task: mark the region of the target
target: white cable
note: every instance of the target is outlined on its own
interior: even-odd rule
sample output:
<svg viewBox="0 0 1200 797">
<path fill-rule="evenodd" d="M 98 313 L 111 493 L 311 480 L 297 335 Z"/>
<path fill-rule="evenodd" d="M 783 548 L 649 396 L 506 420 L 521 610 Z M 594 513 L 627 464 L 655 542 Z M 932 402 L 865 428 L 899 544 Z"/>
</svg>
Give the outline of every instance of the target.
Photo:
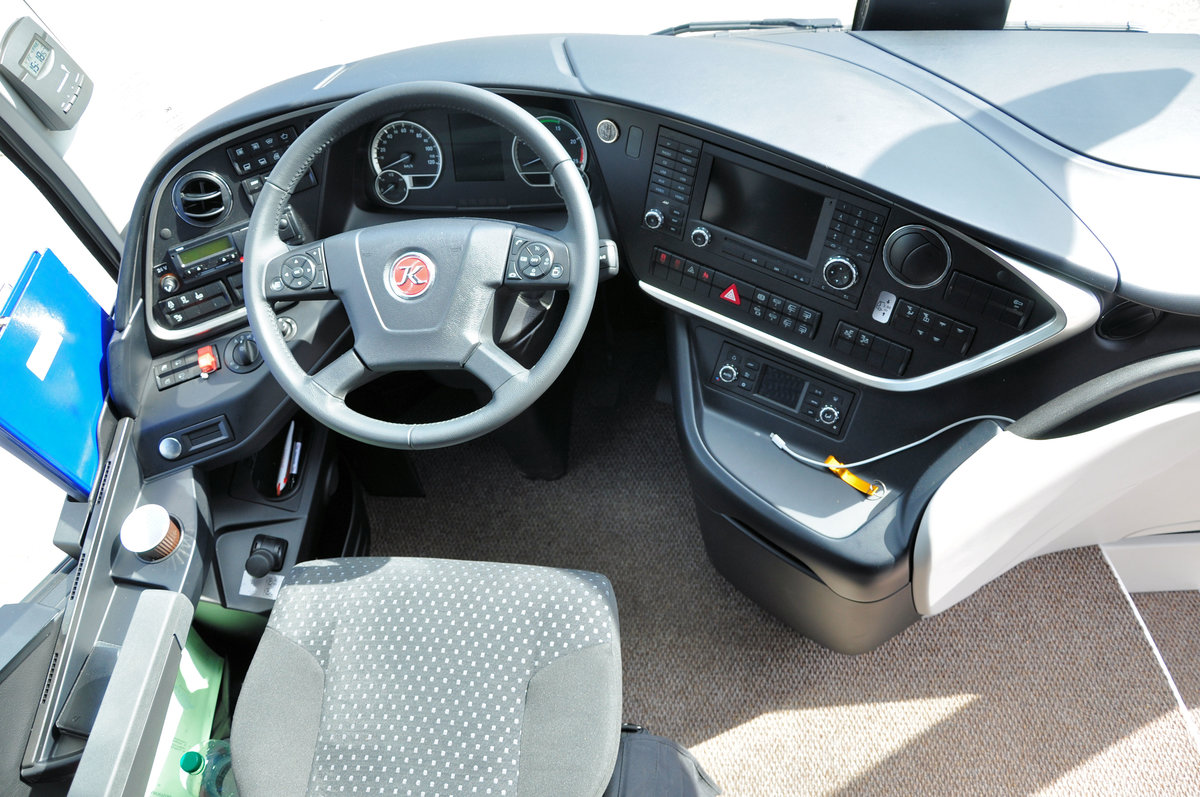
<svg viewBox="0 0 1200 797">
<path fill-rule="evenodd" d="M 869 458 L 838 466 L 845 468 L 855 468 L 867 465 L 910 449 L 919 446 L 952 429 L 965 424 L 985 420 L 995 420 L 1010 424 L 1014 422 L 1011 418 L 995 415 L 980 415 L 960 420 L 944 427 L 919 440 Z M 785 441 L 776 433 L 770 433 L 770 439 L 779 449 L 797 461 L 815 468 L 824 469 L 828 467 L 825 462 L 808 458 L 791 449 Z"/>
</svg>

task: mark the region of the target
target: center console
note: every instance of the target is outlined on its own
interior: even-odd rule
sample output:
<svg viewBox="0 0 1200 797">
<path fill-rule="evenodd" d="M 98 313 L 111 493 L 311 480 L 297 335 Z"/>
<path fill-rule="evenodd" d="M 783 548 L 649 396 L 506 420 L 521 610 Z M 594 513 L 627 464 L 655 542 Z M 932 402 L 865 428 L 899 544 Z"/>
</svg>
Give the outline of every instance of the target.
<svg viewBox="0 0 1200 797">
<path fill-rule="evenodd" d="M 904 391 L 933 386 L 987 367 L 996 359 L 981 356 L 1001 348 L 1010 353 L 1037 343 L 1058 310 L 1055 301 L 994 253 L 903 208 L 835 184 L 829 177 L 794 164 L 785 169 L 663 126 L 657 137 L 645 193 L 642 233 L 653 242 L 649 262 L 633 263 L 645 291 L 659 301 L 845 379 L 881 389 Z"/>
<path fill-rule="evenodd" d="M 870 650 L 916 619 L 910 583 L 910 546 L 925 505 L 946 475 L 1000 430 L 996 423 L 982 420 L 937 440 L 852 471 L 879 492 L 865 496 L 825 469 L 795 462 L 777 447 L 773 435 L 817 465 L 830 455 L 849 463 L 908 443 L 962 417 L 950 406 L 925 406 L 917 391 L 945 397 L 947 386 L 1029 352 L 1080 322 L 1078 289 L 995 252 L 958 231 L 837 176 L 682 123 L 666 125 L 648 116 L 625 123 L 647 125 L 643 145 L 633 138 L 621 149 L 597 154 L 611 192 L 642 199 L 618 218 L 630 266 L 642 292 L 675 311 L 668 336 L 678 425 L 704 542 L 714 566 L 731 582 L 778 617 L 827 647 L 850 654 Z"/>
</svg>

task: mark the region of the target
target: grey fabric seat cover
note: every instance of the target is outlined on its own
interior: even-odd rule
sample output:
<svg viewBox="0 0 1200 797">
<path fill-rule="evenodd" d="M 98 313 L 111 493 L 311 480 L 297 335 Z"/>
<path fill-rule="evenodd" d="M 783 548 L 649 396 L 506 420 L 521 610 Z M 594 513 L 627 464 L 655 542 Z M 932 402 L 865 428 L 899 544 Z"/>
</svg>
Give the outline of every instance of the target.
<svg viewBox="0 0 1200 797">
<path fill-rule="evenodd" d="M 359 558 L 312 562 L 294 568 L 282 590 L 239 697 L 231 741 L 235 774 L 242 797 L 331 794 L 492 795 L 601 795 L 611 775 L 619 742 L 621 701 L 619 638 L 614 595 L 607 579 L 594 573 L 517 565 L 430 559 Z"/>
</svg>

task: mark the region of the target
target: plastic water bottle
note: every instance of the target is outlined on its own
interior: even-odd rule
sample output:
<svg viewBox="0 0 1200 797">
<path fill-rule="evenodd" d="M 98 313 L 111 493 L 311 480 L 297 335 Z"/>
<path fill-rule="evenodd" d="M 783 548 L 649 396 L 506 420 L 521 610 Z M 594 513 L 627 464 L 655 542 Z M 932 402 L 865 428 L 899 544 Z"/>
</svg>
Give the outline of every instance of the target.
<svg viewBox="0 0 1200 797">
<path fill-rule="evenodd" d="M 193 748 L 182 755 L 180 759 L 180 777 L 188 795 L 195 797 L 238 797 L 238 791 L 233 774 L 230 748 L 228 740 L 210 740 Z"/>
</svg>

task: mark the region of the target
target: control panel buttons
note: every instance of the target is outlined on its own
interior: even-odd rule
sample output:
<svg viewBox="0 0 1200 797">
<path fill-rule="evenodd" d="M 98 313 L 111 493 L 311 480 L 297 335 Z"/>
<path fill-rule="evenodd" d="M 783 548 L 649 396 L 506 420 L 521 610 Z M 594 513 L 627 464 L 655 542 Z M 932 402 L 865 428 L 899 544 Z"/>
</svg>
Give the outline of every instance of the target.
<svg viewBox="0 0 1200 797">
<path fill-rule="evenodd" d="M 781 362 L 769 360 L 726 341 L 721 347 L 710 382 L 713 387 L 737 396 L 763 407 L 786 415 L 826 434 L 840 437 L 856 396 L 853 391 L 827 383 Z"/>
<path fill-rule="evenodd" d="M 868 367 L 872 367 L 894 377 L 902 377 L 913 351 L 905 346 L 890 341 L 879 335 L 867 332 L 845 322 L 839 322 L 834 335 L 834 350 L 856 361 L 865 362 Z"/>
</svg>

